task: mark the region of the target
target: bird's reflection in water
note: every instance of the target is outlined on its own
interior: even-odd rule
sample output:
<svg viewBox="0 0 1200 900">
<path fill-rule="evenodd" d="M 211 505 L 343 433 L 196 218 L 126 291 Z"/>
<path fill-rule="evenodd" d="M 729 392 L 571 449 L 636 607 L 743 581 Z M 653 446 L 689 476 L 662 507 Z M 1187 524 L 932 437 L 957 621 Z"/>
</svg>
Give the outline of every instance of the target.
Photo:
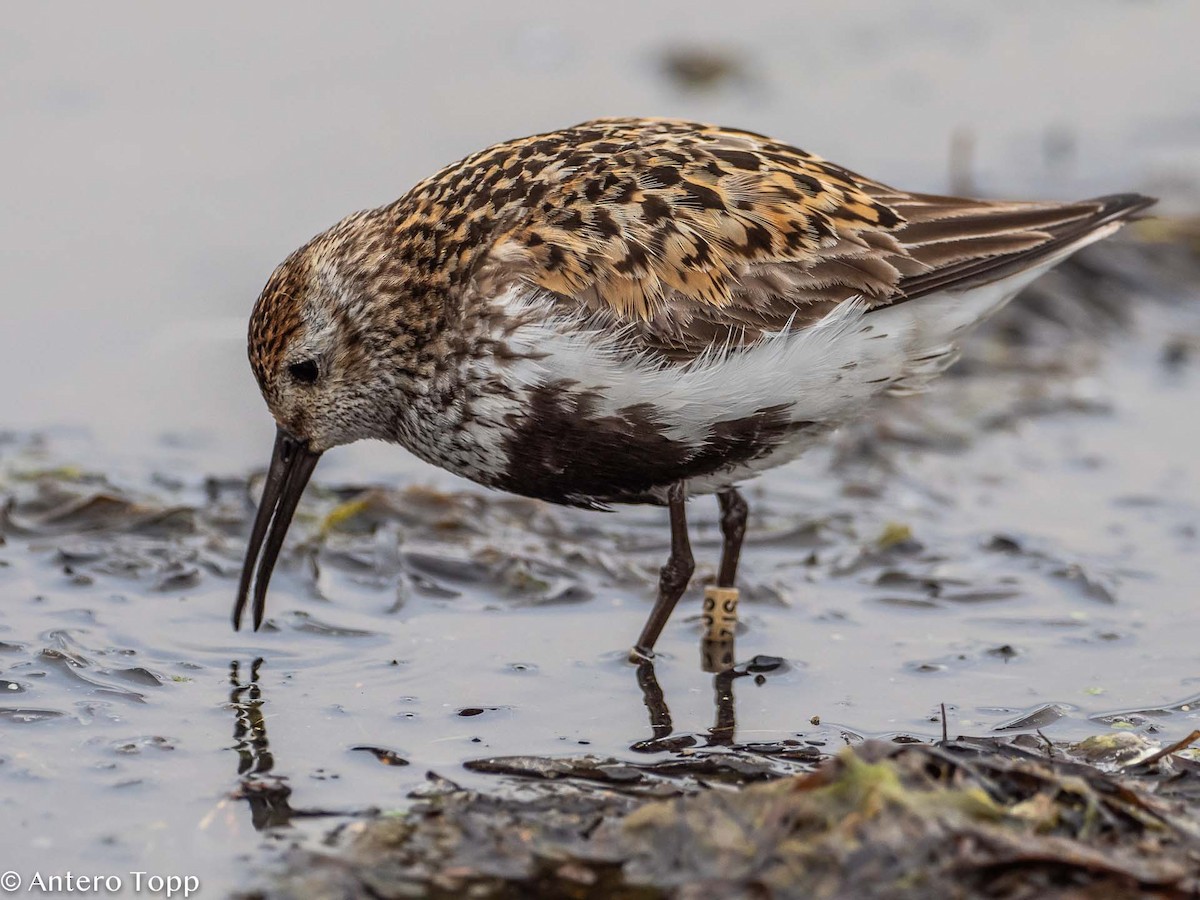
<svg viewBox="0 0 1200 900">
<path fill-rule="evenodd" d="M 257 658 L 251 663 L 248 682 L 242 682 L 239 663 L 236 659 L 230 663 L 231 707 L 235 712 L 234 749 L 238 755 L 238 776 L 264 775 L 270 772 L 274 766 L 274 760 L 270 751 L 262 709 L 263 702 L 261 689 L 258 681 L 263 659 Z"/>
<path fill-rule="evenodd" d="M 262 711 L 265 701 L 260 681 L 263 658 L 256 658 L 250 665 L 248 679 L 243 681 L 242 667 L 236 659 L 230 663 L 230 707 L 234 714 L 234 750 L 238 757 L 237 773 L 239 785 L 233 799 L 246 800 L 250 806 L 252 825 L 258 831 L 289 825 L 296 818 L 373 816 L 378 814 L 378 809 L 338 810 L 311 808 L 293 808 L 288 801 L 292 791 L 285 776 L 275 773 L 275 758 L 269 747 L 265 718 Z M 380 759 L 386 764 L 396 764 L 391 759 Z M 372 748 L 356 746 L 355 750 Z"/>
<path fill-rule="evenodd" d="M 259 831 L 288 825 L 297 817 L 371 815 L 376 810 L 344 811 L 293 808 L 289 801 L 291 790 L 285 777 L 275 772 L 276 760 L 270 748 L 263 708 L 265 701 L 260 676 L 264 661 L 259 657 L 250 664 L 248 674 L 237 660 L 231 661 L 229 671 L 229 708 L 234 712 L 233 747 L 236 754 L 239 786 L 233 797 L 249 803 L 253 827 Z M 736 727 L 734 687 L 735 680 L 748 676 L 760 678 L 783 667 L 784 661 L 776 657 L 758 655 L 743 663 L 735 663 L 733 641 L 702 643 L 702 668 L 712 674 L 716 712 L 715 719 L 706 736 L 686 733 L 676 734 L 664 693 L 657 679 L 653 659 L 642 658 L 636 667 L 637 679 L 650 720 L 652 738 L 634 743 L 629 749 L 643 753 L 679 751 L 692 747 L 734 747 Z"/>
<path fill-rule="evenodd" d="M 287 825 L 295 814 L 288 801 L 291 791 L 282 777 L 271 774 L 275 764 L 274 755 L 270 752 L 265 720 L 262 713 L 263 699 L 259 678 L 263 660 L 257 657 L 250 665 L 248 680 L 244 681 L 239 661 L 230 662 L 230 707 L 234 713 L 234 749 L 238 758 L 237 774 L 241 783 L 237 796 L 250 804 L 253 827 L 258 830 Z"/>
<path fill-rule="evenodd" d="M 744 664 L 734 664 L 734 640 L 703 641 L 701 645 L 701 669 L 712 674 L 716 715 L 702 746 L 733 746 L 736 728 L 734 681 L 747 676 L 760 676 L 783 667 L 783 660 L 776 657 L 756 656 Z M 629 748 L 637 752 L 651 753 L 680 750 L 700 744 L 702 740 L 693 734 L 674 734 L 674 727 L 665 696 L 656 676 L 653 659 L 643 658 L 637 664 L 637 681 L 649 714 L 652 737 L 635 743 Z"/>
</svg>

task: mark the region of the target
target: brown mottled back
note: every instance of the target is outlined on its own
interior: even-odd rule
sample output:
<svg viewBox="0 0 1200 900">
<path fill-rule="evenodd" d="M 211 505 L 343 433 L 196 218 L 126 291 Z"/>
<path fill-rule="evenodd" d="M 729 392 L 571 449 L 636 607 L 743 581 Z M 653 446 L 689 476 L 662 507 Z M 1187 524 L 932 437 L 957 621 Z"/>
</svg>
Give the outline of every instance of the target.
<svg viewBox="0 0 1200 900">
<path fill-rule="evenodd" d="M 688 359 L 716 341 L 756 339 L 762 332 L 806 325 L 852 296 L 878 307 L 934 288 L 962 287 L 986 278 L 987 260 L 1021 257 L 1057 240 L 1083 234 L 1106 212 L 1103 200 L 1078 203 L 1002 203 L 906 193 L 870 180 L 793 147 L 750 132 L 672 120 L 608 119 L 495 145 L 441 170 L 392 206 L 395 251 L 420 274 L 413 289 L 458 292 L 470 285 L 486 296 L 519 281 L 542 289 L 572 308 L 633 329 L 644 343 L 675 358 Z"/>
<path fill-rule="evenodd" d="M 435 234 L 438 267 L 482 278 L 487 267 L 519 271 L 547 290 L 568 297 L 590 292 L 619 315 L 647 320 L 671 297 L 723 308 L 730 305 L 744 266 L 760 262 L 811 256 L 846 227 L 892 228 L 901 220 L 837 169 L 804 152 L 750 133 L 668 120 L 616 119 L 594 121 L 560 131 L 502 143 L 450 166 L 417 187 L 392 208 L 407 215 L 397 231 Z"/>
</svg>

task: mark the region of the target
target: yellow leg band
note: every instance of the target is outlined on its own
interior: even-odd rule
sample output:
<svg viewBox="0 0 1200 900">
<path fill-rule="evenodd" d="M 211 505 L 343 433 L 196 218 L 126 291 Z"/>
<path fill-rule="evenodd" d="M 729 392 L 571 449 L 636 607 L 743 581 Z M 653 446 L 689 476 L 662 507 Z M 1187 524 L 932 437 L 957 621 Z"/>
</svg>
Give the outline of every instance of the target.
<svg viewBox="0 0 1200 900">
<path fill-rule="evenodd" d="M 737 608 L 739 597 L 739 589 L 713 586 L 708 586 L 705 590 L 703 606 L 703 621 L 705 629 L 705 641 L 727 641 L 733 639 L 737 620 Z"/>
</svg>

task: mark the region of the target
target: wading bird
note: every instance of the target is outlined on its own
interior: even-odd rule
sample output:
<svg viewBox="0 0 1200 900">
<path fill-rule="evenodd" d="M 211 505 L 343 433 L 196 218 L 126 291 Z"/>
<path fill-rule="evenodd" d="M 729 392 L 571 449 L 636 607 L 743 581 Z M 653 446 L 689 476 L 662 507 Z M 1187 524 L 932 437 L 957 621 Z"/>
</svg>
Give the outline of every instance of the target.
<svg viewBox="0 0 1200 900">
<path fill-rule="evenodd" d="M 1154 200 L 1130 193 L 1077 202 L 1001 202 L 938 196 L 898 190 L 760 134 L 671 120 L 611 119 L 497 144 L 438 171 L 391 205 L 352 214 L 296 250 L 273 272 L 253 311 L 249 331 L 250 363 L 279 431 L 246 556 L 232 621 L 239 626 L 253 582 L 253 626 L 263 620 L 268 582 L 299 498 L 322 452 L 366 437 L 396 442 L 424 460 L 490 487 L 565 505 L 597 509 L 624 503 L 661 504 L 669 509 L 671 545 L 655 604 L 635 649 L 648 655 L 693 572 L 684 505 L 691 495 L 717 494 L 724 540 L 717 587 L 733 590 L 748 510 L 737 485 L 795 457 L 886 394 L 915 390 L 954 361 L 959 340 L 1033 279 L 1078 249 L 1111 234 Z"/>
</svg>

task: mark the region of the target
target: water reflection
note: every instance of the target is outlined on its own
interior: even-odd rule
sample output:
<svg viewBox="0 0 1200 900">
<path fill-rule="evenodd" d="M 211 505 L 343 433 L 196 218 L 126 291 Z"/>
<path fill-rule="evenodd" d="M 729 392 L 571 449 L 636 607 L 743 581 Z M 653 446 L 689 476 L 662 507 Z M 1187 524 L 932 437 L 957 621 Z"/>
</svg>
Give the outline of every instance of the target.
<svg viewBox="0 0 1200 900">
<path fill-rule="evenodd" d="M 263 700 L 258 678 L 264 661 L 260 656 L 251 663 L 248 683 L 241 682 L 239 662 L 235 660 L 230 662 L 231 706 L 235 713 L 234 748 L 239 757 L 238 776 L 263 775 L 268 773 L 274 768 L 274 759 L 270 751 L 262 710 Z"/>
<path fill-rule="evenodd" d="M 297 818 L 373 816 L 379 813 L 374 807 L 358 810 L 310 808 L 295 808 L 290 805 L 291 788 L 287 783 L 287 776 L 275 772 L 275 757 L 270 748 L 263 708 L 265 702 L 261 681 L 261 671 L 265 661 L 261 657 L 253 660 L 245 681 L 242 666 L 236 659 L 229 664 L 230 699 L 229 707 L 234 713 L 233 747 L 238 757 L 237 771 L 238 787 L 233 794 L 234 799 L 247 801 L 250 807 L 252 826 L 258 831 L 288 826 Z M 349 749 L 356 751 L 370 751 L 384 765 L 409 765 L 406 761 L 390 750 L 368 746 L 356 746 Z"/>
<path fill-rule="evenodd" d="M 236 796 L 249 802 L 253 827 L 260 831 L 277 826 L 286 826 L 297 813 L 290 806 L 289 799 L 291 791 L 281 776 L 269 776 L 275 765 L 274 755 L 270 752 L 265 719 L 262 712 L 264 701 L 259 679 L 263 660 L 260 656 L 251 663 L 248 680 L 243 683 L 240 665 L 236 659 L 230 662 L 230 705 L 234 713 L 234 749 L 238 757 L 237 774 L 241 783 Z"/>
<path fill-rule="evenodd" d="M 636 667 L 637 683 L 649 716 L 652 738 L 632 743 L 629 749 L 641 753 L 677 751 L 696 746 L 715 747 L 735 747 L 736 721 L 734 683 L 737 679 L 752 675 L 760 685 L 768 673 L 780 670 L 785 661 L 778 657 L 757 655 L 743 664 L 734 663 L 734 639 L 721 641 L 703 641 L 701 645 L 701 667 L 703 671 L 713 673 L 715 720 L 703 739 L 693 734 L 675 735 L 671 714 L 662 688 L 657 679 L 653 659 L 641 658 Z"/>
</svg>

